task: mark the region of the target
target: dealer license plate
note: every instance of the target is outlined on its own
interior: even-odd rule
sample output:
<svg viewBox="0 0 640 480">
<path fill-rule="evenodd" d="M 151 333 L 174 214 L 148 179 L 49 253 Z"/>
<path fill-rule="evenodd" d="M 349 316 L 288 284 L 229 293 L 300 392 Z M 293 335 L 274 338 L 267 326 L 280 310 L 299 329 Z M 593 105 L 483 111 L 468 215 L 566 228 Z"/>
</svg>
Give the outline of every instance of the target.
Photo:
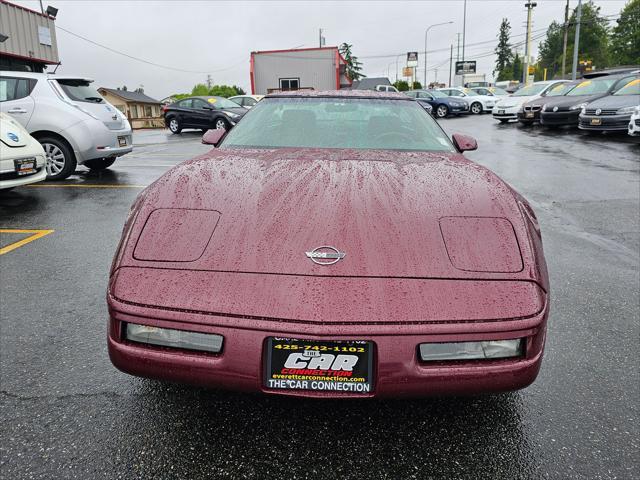
<svg viewBox="0 0 640 480">
<path fill-rule="evenodd" d="M 372 343 L 367 341 L 320 341 L 273 337 L 268 337 L 266 347 L 266 363 L 264 384 L 267 388 L 281 390 L 304 390 L 335 393 L 368 394 L 373 390 L 372 372 L 373 352 Z"/>
<path fill-rule="evenodd" d="M 525 118 L 534 118 L 534 113 L 532 112 L 526 112 L 525 114 Z"/>
<path fill-rule="evenodd" d="M 118 142 L 120 147 L 123 147 L 127 145 L 127 140 L 125 136 L 119 136 L 118 138 Z"/>
<path fill-rule="evenodd" d="M 505 110 L 498 110 L 498 114 L 500 115 L 504 115 L 505 114 Z"/>
<path fill-rule="evenodd" d="M 600 118 L 592 118 L 590 122 L 591 125 L 601 125 L 602 121 Z"/>
<path fill-rule="evenodd" d="M 20 159 L 14 160 L 15 173 L 16 172 L 18 176 L 26 175 L 31 174 L 35 172 L 36 162 L 36 157 Z"/>
</svg>

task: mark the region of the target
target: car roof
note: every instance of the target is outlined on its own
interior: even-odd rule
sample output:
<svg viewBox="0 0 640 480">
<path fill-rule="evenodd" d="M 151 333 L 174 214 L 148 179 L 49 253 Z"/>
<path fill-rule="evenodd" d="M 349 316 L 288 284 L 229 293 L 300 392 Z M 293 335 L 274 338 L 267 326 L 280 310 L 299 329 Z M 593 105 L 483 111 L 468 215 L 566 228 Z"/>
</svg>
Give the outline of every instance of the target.
<svg viewBox="0 0 640 480">
<path fill-rule="evenodd" d="M 384 99 L 408 101 L 414 100 L 401 93 L 367 90 L 328 90 L 324 91 L 306 90 L 299 90 L 295 91 L 277 92 L 265 95 L 265 98 L 345 98 L 368 99 Z"/>
<path fill-rule="evenodd" d="M 42 78 L 60 80 L 81 80 L 89 82 L 95 81 L 91 78 L 80 75 L 67 75 L 48 73 L 35 72 L 13 71 L 6 71 L 2 70 L 4 71 L 0 71 L 0 76 L 4 77 L 6 76 L 10 77 L 15 75 L 25 78 L 31 78 L 38 79 Z"/>
</svg>

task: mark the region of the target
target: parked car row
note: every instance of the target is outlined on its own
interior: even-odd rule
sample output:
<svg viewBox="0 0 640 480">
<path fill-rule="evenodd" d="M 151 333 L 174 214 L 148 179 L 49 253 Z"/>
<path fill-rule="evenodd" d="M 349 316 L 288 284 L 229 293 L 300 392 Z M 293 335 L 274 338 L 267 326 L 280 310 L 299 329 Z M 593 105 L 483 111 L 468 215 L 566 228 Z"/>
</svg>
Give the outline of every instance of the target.
<svg viewBox="0 0 640 480">
<path fill-rule="evenodd" d="M 503 124 L 514 119 L 526 125 L 537 123 L 550 128 L 561 126 L 575 126 L 582 130 L 617 132 L 627 131 L 631 135 L 639 135 L 640 127 L 636 122 L 640 103 L 640 71 L 635 70 L 579 80 L 580 81 L 559 80 L 536 82 L 522 88 L 511 95 L 499 101 L 494 107 L 492 113 L 494 118 Z"/>
<path fill-rule="evenodd" d="M 87 78 L 27 72 L 1 71 L 0 76 L 0 112 L 12 116 L 13 122 L 6 121 L 7 133 L 3 134 L 2 142 L 8 149 L 21 148 L 25 146 L 14 144 L 6 135 L 11 134 L 23 139 L 26 135 L 17 129 L 16 123 L 40 143 L 45 153 L 46 179 L 59 180 L 66 178 L 74 172 L 77 165 L 83 165 L 91 169 L 105 169 L 114 163 L 116 158 L 132 151 L 132 130 L 127 118 L 113 106 L 106 102 L 91 84 L 93 80 Z M 38 162 L 33 171 L 25 172 L 17 162 L 12 168 L 3 158 L 0 180 L 23 180 L 30 175 L 39 175 Z"/>
</svg>

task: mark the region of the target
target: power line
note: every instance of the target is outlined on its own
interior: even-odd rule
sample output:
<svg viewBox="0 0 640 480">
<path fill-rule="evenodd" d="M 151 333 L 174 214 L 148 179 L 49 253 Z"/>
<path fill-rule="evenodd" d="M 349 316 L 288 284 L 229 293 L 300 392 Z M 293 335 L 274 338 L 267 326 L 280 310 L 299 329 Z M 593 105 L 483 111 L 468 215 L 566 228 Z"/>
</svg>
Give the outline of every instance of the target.
<svg viewBox="0 0 640 480">
<path fill-rule="evenodd" d="M 70 31 L 56 24 L 56 29 L 64 31 L 64 32 L 89 43 L 114 53 L 128 58 L 137 61 L 160 68 L 187 73 L 202 74 L 206 74 L 219 72 L 231 69 L 242 63 L 248 62 L 248 57 L 240 62 L 234 64 L 230 66 L 222 68 L 203 71 L 187 70 L 160 64 L 136 57 L 112 48 Z"/>
</svg>

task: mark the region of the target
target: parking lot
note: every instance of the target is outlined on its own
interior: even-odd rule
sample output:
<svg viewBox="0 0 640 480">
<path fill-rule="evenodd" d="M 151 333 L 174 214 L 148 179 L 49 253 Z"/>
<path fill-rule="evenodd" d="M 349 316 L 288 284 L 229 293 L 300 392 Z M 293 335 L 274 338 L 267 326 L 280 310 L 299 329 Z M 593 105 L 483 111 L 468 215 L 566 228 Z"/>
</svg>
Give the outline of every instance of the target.
<svg viewBox="0 0 640 480">
<path fill-rule="evenodd" d="M 110 170 L 94 173 L 80 167 L 67 181 L 47 182 L 0 193 L 1 310 L 0 474 L 2 478 L 335 478 L 547 478 L 638 479 L 638 400 L 640 392 L 638 349 L 640 233 L 640 145 L 628 136 L 587 136 L 572 130 L 550 131 L 511 124 L 500 125 L 487 115 L 441 120 L 448 133 L 460 132 L 476 137 L 480 148 L 467 156 L 493 170 L 529 200 L 539 216 L 552 286 L 552 306 L 545 358 L 539 379 L 531 387 L 516 393 L 465 398 L 439 398 L 411 401 L 320 401 L 228 393 L 130 377 L 114 369 L 107 356 L 105 293 L 109 268 L 129 206 L 140 191 L 172 166 L 211 148 L 200 143 L 201 132 L 138 131 L 134 135 L 135 152 L 119 159 Z"/>
</svg>

